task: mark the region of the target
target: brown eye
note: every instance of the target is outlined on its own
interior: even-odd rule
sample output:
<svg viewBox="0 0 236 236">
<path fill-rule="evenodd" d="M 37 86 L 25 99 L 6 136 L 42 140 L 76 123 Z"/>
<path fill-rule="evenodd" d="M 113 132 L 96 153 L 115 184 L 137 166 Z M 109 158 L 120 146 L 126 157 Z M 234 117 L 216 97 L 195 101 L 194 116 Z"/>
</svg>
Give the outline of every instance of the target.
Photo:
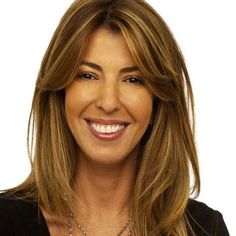
<svg viewBox="0 0 236 236">
<path fill-rule="evenodd" d="M 138 77 L 133 76 L 131 77 L 127 77 L 129 78 L 125 79 L 125 82 L 137 85 L 142 85 L 143 84 L 143 80 Z"/>
<path fill-rule="evenodd" d="M 92 80 L 96 80 L 96 77 L 93 75 L 89 73 L 81 73 L 76 77 L 79 79 Z"/>
</svg>

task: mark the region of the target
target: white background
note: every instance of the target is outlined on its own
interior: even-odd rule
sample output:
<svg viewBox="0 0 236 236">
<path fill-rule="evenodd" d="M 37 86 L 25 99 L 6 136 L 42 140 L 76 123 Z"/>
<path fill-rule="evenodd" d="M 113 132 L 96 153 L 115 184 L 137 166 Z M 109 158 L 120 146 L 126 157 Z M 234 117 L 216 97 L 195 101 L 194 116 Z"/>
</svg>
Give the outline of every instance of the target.
<svg viewBox="0 0 236 236">
<path fill-rule="evenodd" d="M 201 168 L 202 184 L 202 189 L 199 199 L 212 207 L 222 212 L 231 235 L 236 235 L 235 218 L 236 204 L 235 183 L 236 177 L 235 163 L 236 153 L 235 149 L 236 123 L 235 103 L 236 99 L 236 67 L 235 63 L 236 51 L 236 18 L 234 0 L 177 0 L 161 0 L 157 1 L 149 0 L 166 21 L 174 34 L 184 54 L 191 78 L 195 96 L 197 128 L 197 144 Z M 22 182 L 29 172 L 29 166 L 26 148 L 26 135 L 27 125 L 34 85 L 41 60 L 51 37 L 62 15 L 72 1 L 68 0 L 42 0 L 38 1 L 28 0 L 12 0 L 10 1 L 1 1 L 0 6 L 0 105 L 1 112 L 0 119 L 0 189 L 12 187 Z"/>
</svg>

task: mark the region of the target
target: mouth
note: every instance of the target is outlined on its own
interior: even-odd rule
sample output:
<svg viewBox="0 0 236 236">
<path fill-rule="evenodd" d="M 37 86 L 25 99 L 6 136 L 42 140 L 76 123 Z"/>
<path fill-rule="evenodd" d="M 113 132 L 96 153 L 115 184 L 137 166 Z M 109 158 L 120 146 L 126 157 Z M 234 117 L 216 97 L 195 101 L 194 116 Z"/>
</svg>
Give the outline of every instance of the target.
<svg viewBox="0 0 236 236">
<path fill-rule="evenodd" d="M 106 125 L 96 123 L 92 122 L 90 124 L 92 128 L 96 130 L 99 133 L 104 133 L 102 134 L 106 133 L 108 134 L 118 132 L 125 128 L 125 125 L 124 124 L 120 124 Z"/>
<path fill-rule="evenodd" d="M 87 123 L 92 134 L 98 139 L 105 141 L 110 141 L 119 138 L 124 134 L 125 130 L 129 124 L 128 122 L 119 121 L 113 120 L 91 119 L 85 119 L 85 120 Z"/>
</svg>

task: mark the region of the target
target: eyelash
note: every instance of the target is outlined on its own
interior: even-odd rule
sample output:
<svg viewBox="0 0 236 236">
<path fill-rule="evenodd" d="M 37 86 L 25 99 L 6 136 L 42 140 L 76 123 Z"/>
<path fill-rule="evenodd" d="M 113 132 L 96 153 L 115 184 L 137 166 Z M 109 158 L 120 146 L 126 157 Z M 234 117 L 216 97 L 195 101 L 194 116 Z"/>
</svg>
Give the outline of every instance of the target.
<svg viewBox="0 0 236 236">
<path fill-rule="evenodd" d="M 93 74 L 89 73 L 80 73 L 77 78 L 81 79 L 90 80 L 96 80 L 96 78 Z M 91 78 L 86 77 L 88 76 Z M 94 79 L 91 79 L 92 78 Z"/>
<path fill-rule="evenodd" d="M 129 77 L 123 81 L 130 81 L 128 83 L 134 84 L 137 85 L 143 85 L 143 80 L 138 77 L 133 76 Z"/>
<path fill-rule="evenodd" d="M 126 78 L 122 81 L 127 82 L 131 84 L 138 85 L 143 85 L 144 83 L 142 79 L 138 77 L 134 76 L 131 76 Z M 80 73 L 77 78 L 79 79 L 92 80 L 97 80 L 96 76 L 90 73 Z"/>
</svg>

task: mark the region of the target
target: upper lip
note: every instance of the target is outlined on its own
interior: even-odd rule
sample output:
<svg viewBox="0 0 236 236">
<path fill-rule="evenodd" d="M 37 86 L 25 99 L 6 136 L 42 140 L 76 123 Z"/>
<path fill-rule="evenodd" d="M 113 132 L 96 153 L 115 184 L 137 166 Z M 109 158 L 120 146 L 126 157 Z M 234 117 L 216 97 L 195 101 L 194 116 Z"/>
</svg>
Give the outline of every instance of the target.
<svg viewBox="0 0 236 236">
<path fill-rule="evenodd" d="M 91 123 L 91 122 L 105 125 L 120 124 L 128 125 L 129 123 L 130 122 L 119 120 L 112 120 L 97 118 L 85 118 L 86 121 Z"/>
</svg>

